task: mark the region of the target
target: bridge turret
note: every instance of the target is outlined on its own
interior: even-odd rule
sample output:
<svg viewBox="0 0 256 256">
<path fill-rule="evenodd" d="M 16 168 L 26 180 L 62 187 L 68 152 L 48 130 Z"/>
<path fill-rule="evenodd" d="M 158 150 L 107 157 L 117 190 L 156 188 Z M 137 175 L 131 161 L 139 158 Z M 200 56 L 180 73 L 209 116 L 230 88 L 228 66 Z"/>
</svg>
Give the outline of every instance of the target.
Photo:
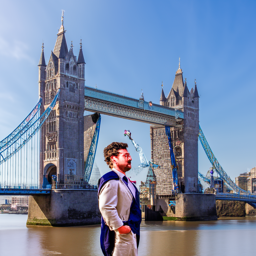
<svg viewBox="0 0 256 256">
<path fill-rule="evenodd" d="M 85 67 L 86 62 L 85 64 L 82 48 L 82 40 L 80 40 L 80 47 L 78 59 L 77 64 L 78 62 L 78 70 L 79 68 L 78 76 L 81 78 L 85 78 L 85 77 L 84 71 Z"/>
<path fill-rule="evenodd" d="M 38 66 L 39 68 L 39 97 L 42 97 L 43 99 L 44 85 L 45 87 L 46 71 L 46 66 L 44 54 L 44 42 L 42 45 L 42 49 L 40 58 Z"/>
<path fill-rule="evenodd" d="M 84 138 L 83 134 L 84 130 L 83 114 L 84 110 L 84 60 L 81 47 L 80 50 L 78 60 L 73 51 L 73 43 L 68 51 L 65 35 L 64 22 L 64 16 L 62 14 L 60 27 L 55 44 L 54 49 L 51 53 L 46 69 L 45 87 L 42 93 L 44 100 L 43 108 L 47 107 L 58 90 L 60 90 L 58 101 L 51 114 L 42 128 L 41 137 L 40 162 L 40 171 L 41 185 L 44 176 L 51 183 L 52 174 L 57 176 L 57 184 L 65 184 L 69 182 L 69 176 L 75 179 L 83 178 L 84 168 L 84 153 L 83 146 Z"/>
<path fill-rule="evenodd" d="M 187 85 L 187 80 L 183 81 L 183 71 L 182 71 L 179 58 L 179 65 L 170 91 L 166 99 L 162 87 L 162 94 L 160 100 L 160 104 L 164 106 L 184 111 L 184 119 L 181 124 L 183 126 L 171 127 L 170 131 L 171 135 L 173 148 L 178 168 L 177 170 L 179 183 L 179 187 L 182 192 L 197 192 L 198 166 L 198 144 L 199 122 L 199 98 L 197 86 L 190 92 Z M 157 126 L 151 126 L 150 129 L 151 139 L 152 157 L 153 161 L 159 164 L 160 168 L 154 170 L 158 181 L 156 189 L 158 195 L 164 195 L 171 194 L 171 190 L 173 189 L 173 180 L 171 174 L 171 160 L 168 154 L 164 154 L 162 158 L 162 152 L 169 151 L 168 141 L 163 127 Z"/>
<path fill-rule="evenodd" d="M 160 99 L 160 105 L 165 106 L 166 102 L 166 99 L 163 88 L 163 81 L 161 85 L 162 89 Z"/>
<path fill-rule="evenodd" d="M 199 95 L 197 87 L 196 81 L 195 79 L 195 84 L 193 98 L 195 106 L 195 107 L 199 109 Z"/>
<path fill-rule="evenodd" d="M 189 96 L 190 95 L 187 85 L 186 77 L 185 79 L 185 84 L 183 93 L 182 97 L 184 98 Z"/>
<path fill-rule="evenodd" d="M 38 65 L 39 71 L 38 69 L 39 73 L 39 80 L 38 78 L 39 83 L 43 81 L 45 81 L 46 77 L 46 72 L 45 67 L 46 67 L 44 55 L 44 42 L 42 45 L 42 49 L 40 59 Z"/>
</svg>

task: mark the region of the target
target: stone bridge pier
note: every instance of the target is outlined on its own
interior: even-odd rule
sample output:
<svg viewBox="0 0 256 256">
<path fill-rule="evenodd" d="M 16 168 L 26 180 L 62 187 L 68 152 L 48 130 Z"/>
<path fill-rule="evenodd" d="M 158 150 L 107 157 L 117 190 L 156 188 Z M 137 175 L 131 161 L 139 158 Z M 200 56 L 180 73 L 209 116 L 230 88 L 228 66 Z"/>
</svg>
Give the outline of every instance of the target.
<svg viewBox="0 0 256 256">
<path fill-rule="evenodd" d="M 98 209 L 98 205 L 97 190 L 70 190 L 66 189 L 60 190 L 61 189 L 55 190 L 53 189 L 50 195 L 35 195 L 29 197 L 29 210 L 28 214 L 27 225 L 57 226 L 71 226 L 92 224 L 96 224 L 100 223 L 100 219 L 101 215 Z"/>
</svg>

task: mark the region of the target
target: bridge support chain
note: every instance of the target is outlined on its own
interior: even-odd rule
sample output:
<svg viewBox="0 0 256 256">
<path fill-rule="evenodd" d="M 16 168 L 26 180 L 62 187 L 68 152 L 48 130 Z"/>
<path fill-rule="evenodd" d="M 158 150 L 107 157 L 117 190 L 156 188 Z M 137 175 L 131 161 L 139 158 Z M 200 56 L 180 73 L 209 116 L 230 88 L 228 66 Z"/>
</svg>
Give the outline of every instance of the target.
<svg viewBox="0 0 256 256">
<path fill-rule="evenodd" d="M 156 211 L 159 211 L 162 215 L 164 220 L 190 221 L 194 221 L 201 220 L 199 221 L 217 220 L 216 206 L 215 199 L 215 195 L 213 194 L 183 193 L 185 194 L 178 194 L 175 196 L 175 200 L 173 200 L 173 197 L 163 196 L 165 197 L 158 196 L 156 207 Z M 172 203 L 169 202 L 172 201 Z"/>
<path fill-rule="evenodd" d="M 29 197 L 29 204 L 27 224 L 28 225 L 55 226 L 72 226 L 92 224 L 96 224 L 100 223 L 100 214 L 98 206 L 97 190 L 66 190 L 52 190 L 50 195 L 38 195 Z"/>
</svg>

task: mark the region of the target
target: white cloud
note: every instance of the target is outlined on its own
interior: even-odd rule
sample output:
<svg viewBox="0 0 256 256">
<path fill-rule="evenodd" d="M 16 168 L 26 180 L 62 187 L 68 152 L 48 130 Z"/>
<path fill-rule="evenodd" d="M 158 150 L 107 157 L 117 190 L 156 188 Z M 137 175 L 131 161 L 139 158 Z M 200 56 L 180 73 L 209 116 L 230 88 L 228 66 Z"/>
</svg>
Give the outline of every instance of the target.
<svg viewBox="0 0 256 256">
<path fill-rule="evenodd" d="M 4 39 L 0 37 L 0 55 L 1 55 L 13 58 L 17 60 L 24 60 L 24 59 L 34 64 L 34 60 L 32 59 L 28 53 L 28 51 L 29 47 L 24 43 L 20 41 L 17 41 L 9 42 Z"/>
</svg>

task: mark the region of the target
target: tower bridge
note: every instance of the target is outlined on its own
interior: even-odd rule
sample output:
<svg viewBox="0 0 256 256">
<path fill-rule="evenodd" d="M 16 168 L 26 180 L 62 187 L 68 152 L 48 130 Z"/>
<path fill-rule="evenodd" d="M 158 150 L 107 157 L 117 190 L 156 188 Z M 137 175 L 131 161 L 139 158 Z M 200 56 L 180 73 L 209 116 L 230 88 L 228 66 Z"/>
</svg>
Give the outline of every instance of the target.
<svg viewBox="0 0 256 256">
<path fill-rule="evenodd" d="M 65 36 L 64 21 L 63 16 L 54 48 L 50 55 L 48 63 L 46 64 L 43 45 L 38 66 L 39 70 L 39 102 L 19 126 L 8 136 L 0 142 L 0 194 L 31 194 L 28 224 L 59 225 L 75 225 L 99 222 L 99 215 L 96 188 L 88 184 L 96 152 L 100 126 L 100 118 L 99 113 L 150 124 L 151 152 L 151 159 L 161 167 L 153 168 L 156 179 L 156 195 L 157 199 L 156 209 L 168 207 L 168 201 L 173 192 L 174 185 L 172 173 L 173 164 L 171 161 L 170 148 L 172 146 L 176 159 L 178 178 L 178 186 L 182 194 L 182 207 L 187 210 L 185 200 L 189 201 L 190 205 L 194 204 L 198 208 L 187 206 L 193 209 L 183 214 L 212 216 L 212 212 L 206 211 L 203 206 L 206 199 L 212 201 L 206 205 L 211 211 L 215 206 L 215 195 L 198 195 L 198 146 L 199 124 L 199 96 L 196 81 L 193 88 L 189 91 L 186 79 L 183 81 L 183 72 L 179 64 L 171 90 L 166 97 L 163 88 L 160 95 L 160 104 L 144 101 L 143 93 L 139 99 L 131 98 L 85 86 L 85 63 L 81 41 L 78 57 L 73 53 L 73 43 L 68 50 Z M 165 127 L 170 127 L 171 144 L 168 143 Z M 91 116 L 84 117 L 84 110 L 98 113 Z"/>
</svg>

